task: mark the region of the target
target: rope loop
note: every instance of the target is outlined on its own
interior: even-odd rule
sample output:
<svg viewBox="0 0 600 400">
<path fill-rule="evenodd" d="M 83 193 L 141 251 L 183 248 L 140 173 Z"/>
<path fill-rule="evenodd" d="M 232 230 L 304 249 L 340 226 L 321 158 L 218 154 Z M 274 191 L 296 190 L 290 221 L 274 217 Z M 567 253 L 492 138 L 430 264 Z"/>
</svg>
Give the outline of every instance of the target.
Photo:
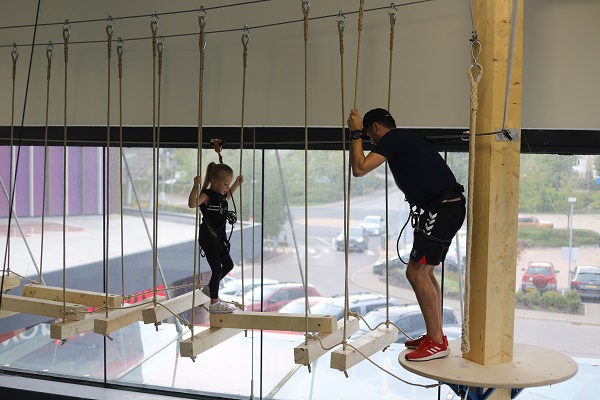
<svg viewBox="0 0 600 400">
<path fill-rule="evenodd" d="M 388 8 L 388 12 L 390 19 L 390 23 L 393 27 L 394 24 L 395 26 L 396 18 L 398 11 L 394 3 L 391 3 L 390 7 Z"/>
<path fill-rule="evenodd" d="M 248 25 L 245 25 L 243 30 L 242 37 L 242 41 L 244 49 L 246 49 L 250 40 L 249 35 L 250 31 L 249 33 Z"/>
<path fill-rule="evenodd" d="M 157 50 L 159 54 L 160 55 L 161 55 L 164 49 L 164 37 L 161 35 L 159 35 L 157 43 Z"/>
<path fill-rule="evenodd" d="M 304 15 L 308 15 L 310 10 L 310 1 L 303 1 L 302 3 L 302 7 Z"/>
<path fill-rule="evenodd" d="M 64 24 L 63 25 L 63 38 L 66 44 L 69 40 L 70 34 L 70 28 L 71 28 L 70 24 L 68 20 L 65 20 Z"/>
<path fill-rule="evenodd" d="M 11 56 L 14 63 L 16 63 L 18 59 L 19 54 L 16 43 L 13 43 L 13 47 L 11 52 Z"/>
<path fill-rule="evenodd" d="M 345 26 L 345 15 L 341 12 L 343 11 L 339 11 L 337 18 L 338 30 L 339 34 L 343 33 Z"/>
<path fill-rule="evenodd" d="M 49 41 L 48 44 L 46 53 L 47 57 L 48 62 L 49 61 L 52 59 L 53 55 L 53 45 L 51 41 Z"/>
<path fill-rule="evenodd" d="M 150 21 L 151 29 L 153 33 L 156 33 L 158 28 L 159 23 L 159 19 L 155 11 L 153 11 L 152 14 Z"/>
<path fill-rule="evenodd" d="M 124 43 L 121 37 L 119 37 L 117 41 L 117 53 L 119 61 L 123 60 L 122 59 L 124 48 Z"/>
<path fill-rule="evenodd" d="M 199 25 L 201 30 L 203 31 L 206 25 L 207 12 L 205 10 L 203 6 L 201 6 L 197 14 L 198 18 Z"/>
<path fill-rule="evenodd" d="M 107 36 L 110 40 L 111 39 L 114 32 L 114 22 L 112 18 L 113 17 L 109 15 L 107 19 L 106 26 L 106 30 Z"/>
</svg>

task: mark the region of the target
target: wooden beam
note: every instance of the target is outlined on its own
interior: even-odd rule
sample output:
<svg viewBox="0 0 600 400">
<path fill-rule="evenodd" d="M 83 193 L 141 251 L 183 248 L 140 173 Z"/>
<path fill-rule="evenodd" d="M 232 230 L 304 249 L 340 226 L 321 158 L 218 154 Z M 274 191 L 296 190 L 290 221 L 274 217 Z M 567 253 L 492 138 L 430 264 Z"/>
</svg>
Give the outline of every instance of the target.
<svg viewBox="0 0 600 400">
<path fill-rule="evenodd" d="M 368 333 L 349 343 L 345 350 L 341 349 L 336 350 L 331 353 L 331 358 L 330 367 L 342 371 L 346 371 L 355 365 L 381 350 L 393 344 L 398 338 L 398 329 L 394 326 L 385 327 L 381 326 L 376 329 Z"/>
<path fill-rule="evenodd" d="M 64 321 L 55 323 L 50 325 L 50 338 L 57 340 L 65 340 L 72 336 L 82 333 L 91 331 L 94 327 L 94 319 L 91 315 L 86 318 L 78 321 Z"/>
<path fill-rule="evenodd" d="M 180 356 L 194 358 L 199 354 L 210 349 L 223 342 L 244 331 L 243 329 L 227 328 L 208 328 L 190 338 L 180 342 Z"/>
<path fill-rule="evenodd" d="M 129 307 L 114 310 L 109 312 L 109 316 L 98 317 L 94 318 L 94 332 L 105 336 L 135 322 L 142 320 L 142 311 L 147 308 L 155 306 L 151 299 L 146 303 L 137 303 Z M 166 297 L 162 296 L 157 296 L 158 301 L 164 301 Z"/>
<path fill-rule="evenodd" d="M 463 354 L 466 359 L 485 365 L 510 362 L 513 358 L 515 289 L 516 285 L 517 233 L 520 163 L 520 140 L 500 140 L 495 134 L 476 137 L 474 189 L 473 194 L 472 251 L 469 286 L 476 289 L 470 290 L 469 307 L 469 327 L 470 351 Z M 494 132 L 503 127 L 505 103 L 509 104 L 505 128 L 521 130 L 523 23 L 523 3 L 510 0 L 475 0 L 473 4 L 474 23 L 482 49 L 479 62 L 483 67 L 483 74 L 478 87 L 478 109 L 476 133 Z M 509 84 L 510 96 L 506 101 L 510 49 L 513 53 L 512 70 Z M 520 4 L 517 21 L 512 21 L 512 3 Z M 511 24 L 516 24 L 516 34 L 511 43 Z M 501 398 L 510 398 L 506 393 Z"/>
<path fill-rule="evenodd" d="M 142 311 L 143 320 L 145 324 L 157 323 L 175 315 L 179 314 L 185 311 L 192 309 L 192 299 L 197 307 L 210 301 L 210 298 L 203 293 L 199 288 L 195 292 L 195 299 L 193 299 L 194 292 L 192 291 L 160 303 L 153 307 L 147 308 Z"/>
<path fill-rule="evenodd" d="M 18 275 L 7 273 L 9 274 L 3 275 L 5 274 L 1 274 L 0 278 L 4 282 L 0 282 L 3 290 L 6 291 L 16 287 L 20 286 L 20 279 L 21 279 Z"/>
<path fill-rule="evenodd" d="M 106 303 L 107 295 L 103 293 L 73 289 L 62 289 L 64 288 L 35 284 L 28 284 L 23 286 L 22 291 L 22 295 L 26 297 L 42 299 L 63 302 L 63 294 L 66 294 L 66 301 L 70 303 L 81 304 L 92 307 L 99 308 L 105 307 Z M 122 298 L 120 295 L 108 294 L 108 307 L 113 308 L 121 307 Z"/>
<path fill-rule="evenodd" d="M 270 312 L 234 312 L 227 314 L 210 314 L 210 326 L 216 328 L 228 328 L 251 329 L 274 330 L 305 332 L 306 328 L 306 318 L 305 314 Z M 335 316 L 325 315 L 308 315 L 308 328 L 309 332 L 333 333 L 337 328 L 337 321 Z"/>
<path fill-rule="evenodd" d="M 342 343 L 344 328 L 344 319 L 342 319 L 337 322 L 337 329 L 335 332 L 328 334 L 323 334 L 319 333 L 316 338 L 308 340 L 294 348 L 294 357 L 295 363 L 307 366 L 323 355 L 328 352 L 325 348 L 331 348 L 336 345 Z M 346 333 L 348 338 L 349 337 L 359 330 L 359 320 L 355 317 L 350 317 L 346 322 Z"/>
<path fill-rule="evenodd" d="M 78 304 L 66 303 L 66 307 L 62 302 L 24 297 L 15 295 L 3 294 L 0 306 L 0 311 L 16 312 L 20 313 L 37 315 L 58 318 L 64 318 L 68 320 L 83 320 L 86 316 L 86 306 Z"/>
</svg>

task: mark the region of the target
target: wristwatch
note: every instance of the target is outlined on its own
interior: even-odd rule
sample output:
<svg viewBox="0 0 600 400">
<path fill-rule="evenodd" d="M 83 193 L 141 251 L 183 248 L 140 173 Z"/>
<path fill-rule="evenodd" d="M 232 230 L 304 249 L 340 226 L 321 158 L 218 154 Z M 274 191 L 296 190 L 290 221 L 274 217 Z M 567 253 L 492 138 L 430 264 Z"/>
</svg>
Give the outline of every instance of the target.
<svg viewBox="0 0 600 400">
<path fill-rule="evenodd" d="M 353 130 L 355 131 L 351 131 L 351 139 L 353 140 L 362 139 L 363 137 L 363 131 L 361 130 Z"/>
</svg>

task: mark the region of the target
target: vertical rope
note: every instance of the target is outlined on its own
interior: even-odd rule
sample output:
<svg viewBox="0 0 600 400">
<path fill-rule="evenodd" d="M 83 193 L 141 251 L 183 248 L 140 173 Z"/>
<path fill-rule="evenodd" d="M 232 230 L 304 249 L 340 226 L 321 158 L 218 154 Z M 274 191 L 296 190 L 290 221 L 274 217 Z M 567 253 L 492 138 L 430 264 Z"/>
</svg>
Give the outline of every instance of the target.
<svg viewBox="0 0 600 400">
<path fill-rule="evenodd" d="M 386 285 L 386 327 L 389 327 L 390 322 L 389 315 L 389 300 L 390 296 L 389 283 L 389 216 L 389 186 L 388 188 L 389 165 L 386 158 L 385 165 L 385 210 L 386 226 L 385 239 Z M 387 109 L 390 110 L 391 106 L 392 78 L 393 52 L 394 46 L 395 26 L 397 10 L 393 3 L 388 9 L 388 13 L 390 21 L 389 53 L 388 84 Z"/>
<path fill-rule="evenodd" d="M 249 31 L 247 26 L 245 26 L 242 36 L 243 52 L 243 63 L 242 86 L 241 120 L 240 139 L 240 158 L 239 163 L 240 175 L 242 175 L 243 169 L 242 165 L 243 159 L 244 137 L 244 127 L 245 105 L 246 74 L 247 64 L 247 49 L 249 41 Z M 243 237 L 244 239 L 243 218 L 243 207 L 242 184 L 239 188 L 240 216 L 239 220 L 241 225 L 240 232 L 240 238 L 241 248 L 240 252 L 241 256 L 241 271 L 242 287 L 244 287 L 244 244 Z M 242 296 L 242 308 L 245 309 L 245 296 Z"/>
<path fill-rule="evenodd" d="M 123 191 L 123 122 L 122 115 L 123 117 L 122 94 L 122 79 L 123 75 L 122 64 L 123 47 L 124 47 L 122 39 L 119 36 L 117 44 L 118 66 L 119 88 L 119 164 L 120 208 L 120 229 L 121 263 L 121 300 L 123 305 L 125 290 L 124 284 L 125 280 L 124 269 L 124 231 L 123 208 L 123 200 L 124 196 Z"/>
<path fill-rule="evenodd" d="M 105 297 L 106 305 L 108 305 L 109 281 L 109 263 L 110 213 L 110 148 L 111 144 L 110 133 L 110 98 L 111 94 L 110 90 L 111 76 L 112 40 L 112 38 L 114 23 L 111 16 L 109 16 L 106 23 L 107 43 L 107 117 L 106 138 L 107 136 L 106 149 L 107 153 L 106 160 L 106 180 L 104 184 L 106 185 L 106 236 L 105 259 Z"/>
<path fill-rule="evenodd" d="M 67 109 L 68 67 L 68 47 L 70 32 L 70 24 L 67 19 L 63 26 L 64 50 L 64 111 L 63 115 L 64 119 L 63 140 L 63 208 L 62 229 L 63 239 L 62 243 L 63 257 L 63 313 L 66 308 L 66 224 L 67 202 L 67 120 Z"/>
<path fill-rule="evenodd" d="M 13 190 L 14 177 L 13 164 L 14 134 L 14 123 L 15 103 L 16 81 L 16 69 L 18 57 L 18 51 L 15 43 L 13 46 L 13 50 L 11 51 L 12 63 L 12 90 L 11 113 L 10 145 L 9 168 L 9 202 L 14 203 Z M 11 236 L 10 229 L 7 234 L 7 273 L 10 273 L 10 262 L 11 254 L 10 250 Z M 11 204 L 10 208 L 12 208 Z"/>
<path fill-rule="evenodd" d="M 344 41 L 343 34 L 345 26 L 345 17 L 340 10 L 337 17 L 337 22 L 339 37 L 340 67 L 341 106 L 341 117 L 342 121 L 341 128 L 341 137 L 343 148 L 342 147 L 343 169 L 342 179 L 343 183 L 343 230 L 346 235 L 348 230 L 347 207 L 347 200 L 350 194 L 346 192 L 346 180 L 345 178 L 347 173 L 346 146 L 345 105 L 344 97 Z M 349 307 L 348 303 L 349 293 L 349 259 L 346 245 L 344 264 L 344 275 L 345 279 L 344 296 L 345 301 L 344 308 L 344 318 L 342 343 L 345 343 L 347 339 L 347 321 L 349 317 Z"/>
<path fill-rule="evenodd" d="M 43 169 L 42 203 L 41 220 L 41 232 L 40 255 L 39 282 L 42 282 L 43 261 L 44 247 L 45 223 L 47 177 L 47 165 L 48 143 L 48 129 L 50 94 L 50 89 L 51 69 L 53 53 L 53 47 L 52 42 L 49 42 L 46 53 L 47 57 L 47 74 L 46 97 L 45 123 L 44 134 L 44 146 Z"/>
<path fill-rule="evenodd" d="M 199 68 L 198 107 L 197 154 L 197 167 L 196 176 L 200 176 L 201 172 L 202 159 L 203 113 L 203 84 L 204 62 L 204 53 L 206 42 L 205 34 L 206 16 L 206 12 L 202 6 L 198 13 L 198 21 L 200 30 L 198 43 L 199 47 Z M 194 256 L 194 267 L 193 276 L 192 299 L 191 326 L 191 336 L 194 337 L 195 305 L 195 292 L 198 279 L 199 257 L 198 243 L 199 235 L 199 223 L 200 211 L 197 205 L 197 201 L 200 194 L 201 183 L 196 190 L 195 225 Z"/>
<path fill-rule="evenodd" d="M 461 352 L 470 352 L 470 347 L 469 325 L 470 315 L 470 274 L 472 258 L 472 245 L 473 205 L 475 169 L 475 145 L 478 104 L 478 84 L 481 78 L 483 71 L 483 67 L 478 63 L 478 59 L 481 49 L 481 45 L 474 34 L 471 40 L 471 51 L 473 61 L 468 70 L 468 76 L 471 84 L 470 99 L 469 160 L 468 183 L 467 222 L 466 262 L 465 271 L 464 315 L 462 325 L 461 348 Z M 477 75 L 472 75 L 476 69 Z"/>
<path fill-rule="evenodd" d="M 164 47 L 163 38 L 161 34 L 157 43 L 158 57 L 158 79 L 156 117 L 157 122 L 156 125 L 156 165 L 154 201 L 154 233 L 155 243 L 154 247 L 155 259 L 155 276 L 157 275 L 158 269 L 158 236 L 159 218 L 158 214 L 159 206 L 159 197 L 160 189 L 159 185 L 160 167 L 160 137 L 161 125 L 160 121 L 162 74 L 163 53 Z M 158 289 L 155 283 L 154 290 L 154 304 L 157 305 L 157 293 Z"/>
<path fill-rule="evenodd" d="M 152 187 L 153 199 L 153 241 L 152 245 L 153 255 L 153 299 L 156 304 L 157 288 L 157 256 L 156 209 L 154 199 L 156 196 L 156 182 L 157 178 L 156 157 L 156 74 L 157 42 L 157 32 L 159 19 L 154 11 L 150 22 L 152 34 L 152 56 L 153 60 L 152 91 L 153 100 L 152 111 L 152 131 L 153 145 L 152 149 L 153 179 Z"/>
<path fill-rule="evenodd" d="M 358 38 L 357 51 L 356 68 L 355 81 L 354 104 L 354 108 L 357 108 L 358 89 L 359 71 L 360 60 L 361 42 L 362 30 L 363 26 L 364 8 L 364 0 L 360 0 L 359 10 L 358 29 Z"/>
<path fill-rule="evenodd" d="M 304 26 L 304 90 L 305 94 L 304 101 L 304 126 L 305 140 L 304 163 L 304 176 L 305 198 L 304 204 L 305 234 L 305 285 L 304 289 L 305 293 L 305 334 L 308 335 L 308 315 L 309 311 L 308 290 L 308 205 L 308 16 L 310 8 L 310 1 L 302 1 L 302 5 Z"/>
</svg>

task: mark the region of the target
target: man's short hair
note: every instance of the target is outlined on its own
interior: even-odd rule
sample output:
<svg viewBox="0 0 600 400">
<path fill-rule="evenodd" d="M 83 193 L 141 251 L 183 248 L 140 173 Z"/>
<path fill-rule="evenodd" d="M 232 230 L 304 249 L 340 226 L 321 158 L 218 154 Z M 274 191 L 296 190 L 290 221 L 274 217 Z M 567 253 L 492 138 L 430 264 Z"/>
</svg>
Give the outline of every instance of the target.
<svg viewBox="0 0 600 400">
<path fill-rule="evenodd" d="M 364 115 L 363 120 L 363 130 L 365 131 L 375 122 L 376 122 L 385 127 L 391 129 L 396 128 L 396 124 L 394 119 L 388 111 L 384 109 L 380 108 L 376 108 L 369 111 Z"/>
</svg>

